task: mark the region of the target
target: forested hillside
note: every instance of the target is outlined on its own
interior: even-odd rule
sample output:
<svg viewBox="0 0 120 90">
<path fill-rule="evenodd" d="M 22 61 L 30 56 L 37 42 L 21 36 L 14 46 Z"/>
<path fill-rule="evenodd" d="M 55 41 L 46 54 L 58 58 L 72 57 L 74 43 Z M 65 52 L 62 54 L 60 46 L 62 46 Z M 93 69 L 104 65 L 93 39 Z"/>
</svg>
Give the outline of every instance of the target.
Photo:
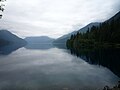
<svg viewBox="0 0 120 90">
<path fill-rule="evenodd" d="M 94 26 L 90 29 L 88 28 L 87 32 L 82 34 L 83 33 L 79 33 L 79 31 L 77 34 L 73 35 L 71 35 L 71 38 L 67 40 L 67 47 L 70 48 L 77 48 L 89 46 L 95 46 L 104 45 L 102 46 L 107 45 L 118 45 L 119 47 L 120 41 L 120 12 L 118 13 L 114 16 L 108 20 L 100 24 L 100 26 Z"/>
</svg>

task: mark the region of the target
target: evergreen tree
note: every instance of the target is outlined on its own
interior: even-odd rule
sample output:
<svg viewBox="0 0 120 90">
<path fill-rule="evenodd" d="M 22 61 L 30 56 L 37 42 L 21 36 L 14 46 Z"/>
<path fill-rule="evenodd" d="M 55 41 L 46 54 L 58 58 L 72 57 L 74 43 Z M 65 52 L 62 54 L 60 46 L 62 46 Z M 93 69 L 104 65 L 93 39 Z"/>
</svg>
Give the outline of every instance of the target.
<svg viewBox="0 0 120 90">
<path fill-rule="evenodd" d="M 76 49 L 81 47 L 90 46 L 95 46 L 96 44 L 99 45 L 99 44 L 103 45 L 107 43 L 108 44 L 120 44 L 120 37 L 119 39 L 120 35 L 120 17 L 116 19 L 112 18 L 112 19 L 110 22 L 109 20 L 103 23 L 102 23 L 98 26 L 94 26 L 90 28 L 88 28 L 87 32 L 82 34 L 78 32 L 77 34 L 71 36 L 71 38 L 67 41 L 66 45 L 67 43 L 68 48 L 72 48 Z"/>
</svg>

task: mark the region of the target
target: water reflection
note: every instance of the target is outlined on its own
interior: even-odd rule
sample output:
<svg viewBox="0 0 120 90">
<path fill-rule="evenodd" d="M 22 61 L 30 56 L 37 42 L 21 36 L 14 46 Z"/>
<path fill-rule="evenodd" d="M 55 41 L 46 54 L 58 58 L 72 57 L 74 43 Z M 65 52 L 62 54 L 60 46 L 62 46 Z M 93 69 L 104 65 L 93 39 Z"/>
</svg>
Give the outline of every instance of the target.
<svg viewBox="0 0 120 90">
<path fill-rule="evenodd" d="M 28 44 L 24 47 L 27 49 L 31 49 L 42 50 L 47 50 L 53 48 L 66 49 L 66 45 L 64 44 L 55 44 L 51 43 L 45 44 L 31 43 L 32 44 Z"/>
<path fill-rule="evenodd" d="M 58 43 L 53 43 L 54 46 L 60 49 L 67 49 L 66 44 L 61 44 L 63 43 L 59 44 L 61 43 L 56 44 Z"/>
<path fill-rule="evenodd" d="M 22 44 L 12 43 L 14 44 L 3 45 L 5 46 L 0 46 L 0 55 L 8 55 L 17 50 L 20 48 L 25 47 L 26 49 L 37 50 L 47 50 L 52 48 L 56 48 L 54 47 L 61 49 L 66 49 L 66 46 L 63 44 L 51 44 L 53 43 L 47 44 L 38 44 L 34 43 L 28 44 L 24 44 L 20 43 Z"/>
<path fill-rule="evenodd" d="M 47 50 L 53 48 L 54 48 L 53 44 L 49 43 L 51 44 L 42 44 L 30 43 L 32 44 L 28 44 L 24 47 L 27 49 L 31 49 L 42 50 Z"/>
<path fill-rule="evenodd" d="M 81 58 L 90 64 L 101 65 L 108 68 L 113 72 L 120 77 L 120 48 L 90 48 L 92 49 L 88 48 L 84 48 L 80 49 L 72 50 L 74 49 L 69 50 L 71 51 L 71 54 L 73 54 Z"/>
<path fill-rule="evenodd" d="M 75 54 L 77 56 L 81 58 L 90 64 L 101 65 L 108 68 L 118 76 L 120 77 L 120 48 L 83 48 L 81 49 L 74 50 L 74 49 L 69 50 L 71 51 L 71 54 Z M 17 50 L 20 48 L 24 47 L 27 49 L 36 50 L 46 50 L 51 49 L 56 47 L 57 48 L 62 49 L 66 49 L 66 46 L 63 44 L 28 44 L 25 46 L 25 44 L 8 44 L 10 45 L 2 46 L 0 48 L 0 55 L 8 55 Z"/>
<path fill-rule="evenodd" d="M 83 60 L 75 56 L 65 52 L 68 50 L 53 48 L 46 50 L 34 50 L 23 48 L 22 48 L 7 56 L 3 57 L 0 58 L 0 90 L 65 90 L 65 88 L 68 88 L 68 90 L 95 90 L 103 87 L 106 85 L 112 86 L 117 82 L 119 78 L 106 68 L 97 66 L 98 65 L 92 65 L 87 63 Z"/>
<path fill-rule="evenodd" d="M 21 44 L 13 43 L 12 44 L 4 45 L 5 46 L 0 46 L 0 55 L 8 55 L 17 50 L 20 48 L 24 47 L 26 44 L 22 44 L 21 42 Z"/>
<path fill-rule="evenodd" d="M 64 89 L 68 88 L 68 90 L 95 90 L 101 88 L 102 88 L 106 85 L 112 86 L 120 79 L 115 75 L 108 69 L 104 67 L 100 67 L 96 65 L 92 65 L 88 63 L 82 59 L 70 54 L 71 53 L 67 53 L 68 50 L 55 48 L 57 47 L 56 46 L 50 47 L 51 46 L 47 44 L 46 46 L 42 44 L 42 45 L 39 44 L 34 46 L 38 46 L 37 49 L 34 47 L 30 48 L 21 48 L 7 56 L 4 56 L 0 57 L 0 90 L 66 90 Z M 45 49 L 40 49 L 43 47 Z M 83 54 L 82 57 L 84 57 L 85 58 Z M 48 45 L 48 49 L 47 47 Z"/>
</svg>

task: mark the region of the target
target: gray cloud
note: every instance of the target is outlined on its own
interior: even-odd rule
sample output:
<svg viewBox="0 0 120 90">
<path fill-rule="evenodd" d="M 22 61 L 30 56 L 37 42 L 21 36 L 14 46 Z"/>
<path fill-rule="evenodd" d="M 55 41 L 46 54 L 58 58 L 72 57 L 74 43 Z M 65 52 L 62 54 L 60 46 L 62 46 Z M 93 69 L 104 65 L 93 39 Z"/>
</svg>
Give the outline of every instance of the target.
<svg viewBox="0 0 120 90">
<path fill-rule="evenodd" d="M 119 11 L 120 9 L 120 0 L 8 0 L 6 3 L 6 10 L 5 10 L 3 19 L 0 22 L 1 23 L 0 26 L 4 28 L 6 28 L 22 37 L 30 36 L 35 35 L 33 36 L 39 35 L 39 36 L 43 35 L 47 35 L 51 37 L 60 37 L 60 36 L 72 31 L 76 30 L 77 27 L 78 29 L 78 25 L 80 25 L 79 28 L 91 22 L 101 22 L 109 18 Z"/>
</svg>

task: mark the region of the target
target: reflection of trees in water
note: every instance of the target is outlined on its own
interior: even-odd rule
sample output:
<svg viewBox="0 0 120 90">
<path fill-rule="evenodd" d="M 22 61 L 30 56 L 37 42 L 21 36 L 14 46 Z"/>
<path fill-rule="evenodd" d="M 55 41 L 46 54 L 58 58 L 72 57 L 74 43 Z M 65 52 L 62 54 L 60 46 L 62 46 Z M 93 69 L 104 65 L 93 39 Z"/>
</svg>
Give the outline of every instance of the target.
<svg viewBox="0 0 120 90">
<path fill-rule="evenodd" d="M 93 48 L 95 49 L 83 48 L 82 49 L 78 49 L 74 50 L 76 49 L 71 49 L 71 54 L 74 54 L 83 59 L 87 62 L 91 64 L 101 65 L 108 68 L 113 72 L 120 77 L 120 47 L 119 49 L 117 48 L 97 48 L 99 49 L 95 48 L 97 49 Z"/>
</svg>

